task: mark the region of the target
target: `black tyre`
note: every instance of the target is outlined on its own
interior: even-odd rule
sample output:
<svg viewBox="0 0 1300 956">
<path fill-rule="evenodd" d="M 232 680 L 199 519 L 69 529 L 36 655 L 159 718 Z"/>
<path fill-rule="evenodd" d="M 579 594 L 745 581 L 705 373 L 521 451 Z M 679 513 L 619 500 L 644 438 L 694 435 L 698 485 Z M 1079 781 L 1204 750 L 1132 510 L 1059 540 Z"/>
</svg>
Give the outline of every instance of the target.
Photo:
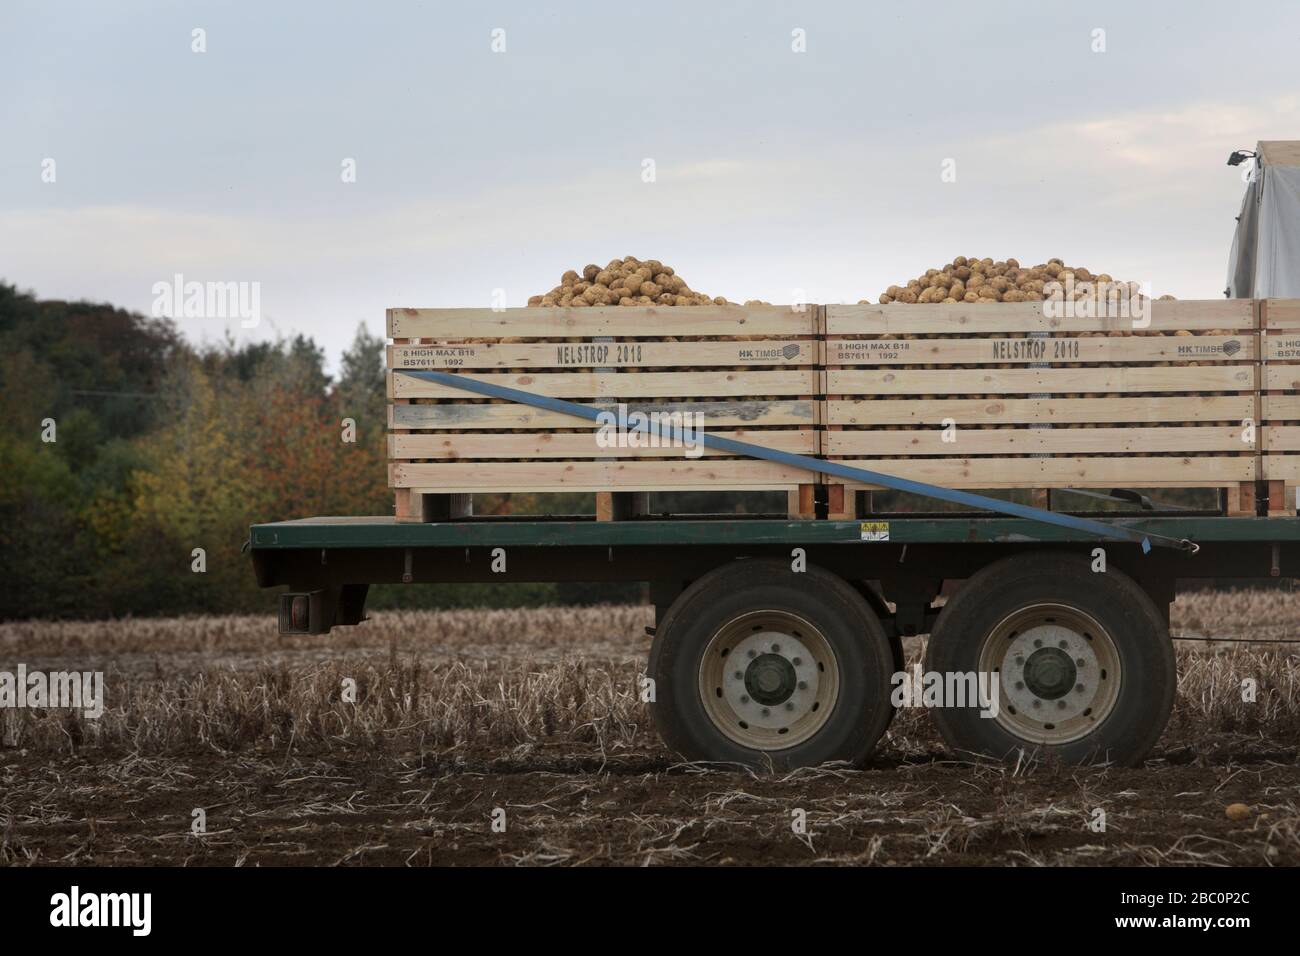
<svg viewBox="0 0 1300 956">
<path fill-rule="evenodd" d="M 1157 742 L 1167 722 L 1177 689 L 1174 651 L 1161 615 L 1145 592 L 1128 576 L 1117 570 L 1093 573 L 1089 559 L 1066 553 L 1044 552 L 1007 558 L 981 570 L 946 604 L 932 633 L 926 656 L 926 674 L 994 674 L 999 696 L 996 716 L 981 716 L 979 706 L 944 706 L 932 712 L 944 740 L 959 754 L 1006 758 L 1033 752 L 1072 763 L 1111 762 L 1128 765 L 1140 762 Z"/>
<path fill-rule="evenodd" d="M 845 581 L 819 567 L 795 574 L 785 561 L 743 560 L 712 571 L 692 584 L 672 605 L 658 626 L 649 661 L 649 675 L 655 682 L 654 721 L 666 745 L 688 759 L 739 763 L 756 768 L 781 770 L 833 761 L 863 762 L 870 755 L 893 713 L 889 695 L 894 656 L 880 622 L 859 593 Z"/>
</svg>

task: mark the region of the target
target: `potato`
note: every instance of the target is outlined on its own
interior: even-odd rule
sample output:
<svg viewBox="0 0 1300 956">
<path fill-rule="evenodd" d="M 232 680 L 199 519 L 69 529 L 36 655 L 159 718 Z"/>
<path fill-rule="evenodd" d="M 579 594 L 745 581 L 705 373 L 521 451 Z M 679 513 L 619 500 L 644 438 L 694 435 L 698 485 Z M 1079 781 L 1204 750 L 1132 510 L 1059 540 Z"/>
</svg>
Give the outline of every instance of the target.
<svg viewBox="0 0 1300 956">
<path fill-rule="evenodd" d="M 1058 256 L 1034 266 L 1023 266 L 1020 260 L 1010 257 L 1004 260 L 958 256 L 939 269 L 931 268 L 902 286 L 890 285 L 879 297 L 881 302 L 918 303 L 1024 301 L 1063 300 L 1095 302 L 1101 307 L 1124 300 L 1141 301 L 1140 286 L 1136 283 L 1118 283 L 1107 273 L 1097 273 L 1082 267 L 1070 267 Z M 1147 332 L 1127 332 L 1123 334 L 1158 334 Z"/>
</svg>

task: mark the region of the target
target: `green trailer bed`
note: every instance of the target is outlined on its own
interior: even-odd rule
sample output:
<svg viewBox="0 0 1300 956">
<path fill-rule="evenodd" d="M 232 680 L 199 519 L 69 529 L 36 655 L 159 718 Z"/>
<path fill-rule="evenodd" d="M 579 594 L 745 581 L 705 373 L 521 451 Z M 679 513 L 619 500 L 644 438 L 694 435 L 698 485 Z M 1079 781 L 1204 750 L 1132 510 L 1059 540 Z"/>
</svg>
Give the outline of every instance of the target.
<svg viewBox="0 0 1300 956">
<path fill-rule="evenodd" d="M 1099 539 L 1088 533 L 1017 518 L 989 517 L 894 517 L 847 521 L 831 521 L 748 518 L 712 518 L 599 522 L 579 519 L 484 519 L 434 523 L 400 522 L 391 517 L 320 517 L 252 525 L 250 538 L 253 551 L 310 548 L 530 547 L 759 544 L 772 545 L 891 543 L 904 544 L 1066 542 L 1093 542 Z M 1213 516 L 1141 517 L 1110 519 L 1116 525 L 1196 542 L 1300 542 L 1300 518 L 1246 518 Z"/>
</svg>

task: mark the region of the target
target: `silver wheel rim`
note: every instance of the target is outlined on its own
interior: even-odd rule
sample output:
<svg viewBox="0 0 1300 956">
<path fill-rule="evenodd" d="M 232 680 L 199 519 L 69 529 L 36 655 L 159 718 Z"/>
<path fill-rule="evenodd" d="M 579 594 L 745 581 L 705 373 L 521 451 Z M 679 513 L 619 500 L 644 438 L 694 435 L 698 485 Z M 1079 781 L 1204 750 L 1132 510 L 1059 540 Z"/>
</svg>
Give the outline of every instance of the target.
<svg viewBox="0 0 1300 956">
<path fill-rule="evenodd" d="M 699 692 L 707 715 L 717 729 L 736 744 L 759 751 L 780 751 L 807 741 L 826 725 L 837 701 L 840 682 L 839 666 L 831 646 L 820 630 L 801 617 L 788 612 L 767 610 L 748 612 L 723 625 L 708 642 L 699 669 Z"/>
<path fill-rule="evenodd" d="M 997 673 L 1002 696 L 996 721 L 1004 730 L 1027 743 L 1053 746 L 1066 744 L 1087 737 L 1112 713 L 1118 700 L 1122 678 L 1119 652 L 1113 638 L 1093 617 L 1075 608 L 1057 604 L 1036 604 L 1014 611 L 989 632 L 980 650 L 979 667 L 980 673 Z"/>
</svg>

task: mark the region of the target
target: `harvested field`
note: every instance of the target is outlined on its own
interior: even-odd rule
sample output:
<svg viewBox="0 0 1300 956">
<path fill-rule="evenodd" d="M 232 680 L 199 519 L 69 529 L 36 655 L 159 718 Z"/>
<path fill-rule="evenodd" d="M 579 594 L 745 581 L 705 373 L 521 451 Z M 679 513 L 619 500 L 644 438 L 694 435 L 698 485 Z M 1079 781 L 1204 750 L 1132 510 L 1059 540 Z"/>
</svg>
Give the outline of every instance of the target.
<svg viewBox="0 0 1300 956">
<path fill-rule="evenodd" d="M 1300 646 L 1179 643 L 1180 691 L 1173 719 L 1152 760 L 1136 769 L 974 765 L 950 758 L 923 711 L 900 711 L 871 765 L 862 770 L 828 767 L 772 777 L 677 762 L 658 742 L 636 688 L 647 647 L 648 608 L 601 608 L 389 613 L 331 636 L 278 638 L 273 616 L 0 624 L 0 669 L 103 670 L 107 686 L 105 713 L 97 721 L 39 709 L 0 711 L 0 859 L 9 864 L 558 864 L 779 863 L 1159 865 L 1300 864 Z M 1178 636 L 1286 641 L 1300 636 L 1300 602 L 1288 591 L 1183 595 L 1173 609 Z M 207 835 L 190 834 L 193 810 L 206 811 Z M 1245 820 L 1228 820 L 1224 808 L 1238 802 L 1252 808 Z M 1255 703 L 1241 701 L 1244 678 L 1258 683 Z M 806 811 L 807 833 L 791 831 L 795 810 Z M 1098 807 L 1106 812 L 1105 833 L 1088 828 Z M 505 810 L 505 833 L 492 830 L 493 809 Z M 356 703 L 340 698 L 346 680 L 356 681 Z M 920 639 L 908 642 L 909 663 L 923 649 Z"/>
</svg>

